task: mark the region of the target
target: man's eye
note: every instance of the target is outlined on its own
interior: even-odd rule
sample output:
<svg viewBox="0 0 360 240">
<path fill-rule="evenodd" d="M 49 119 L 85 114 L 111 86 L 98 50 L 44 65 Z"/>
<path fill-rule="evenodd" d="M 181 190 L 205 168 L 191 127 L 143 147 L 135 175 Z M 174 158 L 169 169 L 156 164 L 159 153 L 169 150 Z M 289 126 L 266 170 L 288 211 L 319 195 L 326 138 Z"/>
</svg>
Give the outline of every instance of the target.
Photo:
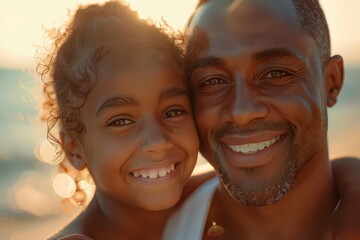
<svg viewBox="0 0 360 240">
<path fill-rule="evenodd" d="M 169 110 L 171 111 L 167 111 L 163 116 L 163 118 L 172 118 L 177 117 L 184 114 L 186 112 L 182 110 Z"/>
<path fill-rule="evenodd" d="M 228 84 L 227 81 L 224 80 L 220 78 L 212 78 L 210 79 L 209 79 L 205 81 L 200 85 L 204 86 L 208 86 L 220 84 Z"/>
<path fill-rule="evenodd" d="M 273 70 L 275 71 L 271 71 L 266 74 L 261 78 L 266 79 L 270 79 L 283 77 L 291 75 L 288 72 L 280 70 Z"/>
<path fill-rule="evenodd" d="M 117 127 L 120 126 L 124 126 L 129 125 L 135 123 L 131 120 L 127 119 L 117 119 L 112 121 L 106 126 L 113 126 Z"/>
</svg>

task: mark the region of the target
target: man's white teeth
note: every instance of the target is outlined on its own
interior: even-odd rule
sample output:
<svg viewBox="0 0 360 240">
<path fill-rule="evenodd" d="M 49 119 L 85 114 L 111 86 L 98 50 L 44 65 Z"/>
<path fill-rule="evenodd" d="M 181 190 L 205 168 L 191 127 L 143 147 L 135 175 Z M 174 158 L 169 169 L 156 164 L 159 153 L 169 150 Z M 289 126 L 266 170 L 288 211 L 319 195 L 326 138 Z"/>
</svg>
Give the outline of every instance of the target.
<svg viewBox="0 0 360 240">
<path fill-rule="evenodd" d="M 131 173 L 134 177 L 147 178 L 153 179 L 155 178 L 164 177 L 170 173 L 171 172 L 175 170 L 175 164 L 171 164 L 171 165 L 157 169 L 153 169 L 145 170 L 135 171 Z"/>
<path fill-rule="evenodd" d="M 228 145 L 233 151 L 238 152 L 245 153 L 243 154 L 253 153 L 263 149 L 269 147 L 279 140 L 280 138 L 280 136 L 277 137 L 267 141 L 257 143 L 253 143 L 240 145 Z"/>
</svg>

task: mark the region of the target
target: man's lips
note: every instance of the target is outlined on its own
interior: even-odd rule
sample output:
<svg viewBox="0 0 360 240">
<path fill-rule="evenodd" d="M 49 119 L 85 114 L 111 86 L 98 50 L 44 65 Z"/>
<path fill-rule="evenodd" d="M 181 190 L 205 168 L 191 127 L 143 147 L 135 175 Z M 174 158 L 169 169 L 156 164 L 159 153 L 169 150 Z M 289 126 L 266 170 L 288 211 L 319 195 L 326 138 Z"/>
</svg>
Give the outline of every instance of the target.
<svg viewBox="0 0 360 240">
<path fill-rule="evenodd" d="M 280 139 L 280 135 L 269 140 L 255 143 L 244 144 L 240 145 L 228 145 L 232 150 L 239 153 L 240 152 L 245 154 L 249 154 L 257 152 L 269 147 L 279 140 Z"/>
<path fill-rule="evenodd" d="M 235 167 L 246 167 L 244 168 L 260 166 L 266 164 L 273 159 L 278 150 L 279 150 L 280 142 L 287 135 L 282 132 L 277 131 L 275 132 L 267 132 L 261 135 L 257 134 L 250 136 L 232 135 L 228 135 L 220 138 L 221 145 L 224 151 L 225 156 L 225 160 Z"/>
</svg>

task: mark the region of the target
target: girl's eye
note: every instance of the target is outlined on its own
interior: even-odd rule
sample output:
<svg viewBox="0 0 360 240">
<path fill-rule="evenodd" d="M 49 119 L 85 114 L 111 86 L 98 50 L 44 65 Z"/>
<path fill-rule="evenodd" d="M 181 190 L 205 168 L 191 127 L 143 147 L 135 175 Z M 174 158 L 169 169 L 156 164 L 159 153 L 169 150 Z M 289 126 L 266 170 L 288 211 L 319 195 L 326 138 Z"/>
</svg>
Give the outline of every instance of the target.
<svg viewBox="0 0 360 240">
<path fill-rule="evenodd" d="M 282 70 L 273 70 L 275 71 L 271 71 L 266 74 L 261 78 L 264 79 L 270 79 L 279 78 L 291 75 L 287 72 Z"/>
<path fill-rule="evenodd" d="M 167 111 L 163 116 L 164 119 L 168 118 L 172 118 L 177 117 L 184 114 L 186 112 L 183 110 L 169 110 L 171 111 Z"/>
<path fill-rule="evenodd" d="M 134 123 L 134 121 L 127 119 L 117 119 L 112 121 L 106 126 L 120 127 L 132 124 Z"/>
</svg>

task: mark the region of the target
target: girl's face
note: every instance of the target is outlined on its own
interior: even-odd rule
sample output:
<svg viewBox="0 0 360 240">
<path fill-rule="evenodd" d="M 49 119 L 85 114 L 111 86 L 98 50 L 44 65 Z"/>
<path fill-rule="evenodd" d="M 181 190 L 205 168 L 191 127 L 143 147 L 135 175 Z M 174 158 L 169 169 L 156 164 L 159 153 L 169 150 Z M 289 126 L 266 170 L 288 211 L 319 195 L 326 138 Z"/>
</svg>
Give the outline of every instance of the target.
<svg viewBox="0 0 360 240">
<path fill-rule="evenodd" d="M 179 72 L 173 65 L 169 66 L 168 60 L 161 63 L 148 62 L 119 70 L 110 76 L 103 75 L 88 96 L 87 100 L 80 113 L 81 120 L 85 126 L 85 130 L 81 137 L 81 159 L 87 165 L 97 186 L 97 194 L 108 199 L 148 210 L 160 210 L 171 207 L 178 202 L 184 185 L 190 176 L 195 164 L 198 151 L 198 138 L 193 121 L 188 92 Z"/>
</svg>

